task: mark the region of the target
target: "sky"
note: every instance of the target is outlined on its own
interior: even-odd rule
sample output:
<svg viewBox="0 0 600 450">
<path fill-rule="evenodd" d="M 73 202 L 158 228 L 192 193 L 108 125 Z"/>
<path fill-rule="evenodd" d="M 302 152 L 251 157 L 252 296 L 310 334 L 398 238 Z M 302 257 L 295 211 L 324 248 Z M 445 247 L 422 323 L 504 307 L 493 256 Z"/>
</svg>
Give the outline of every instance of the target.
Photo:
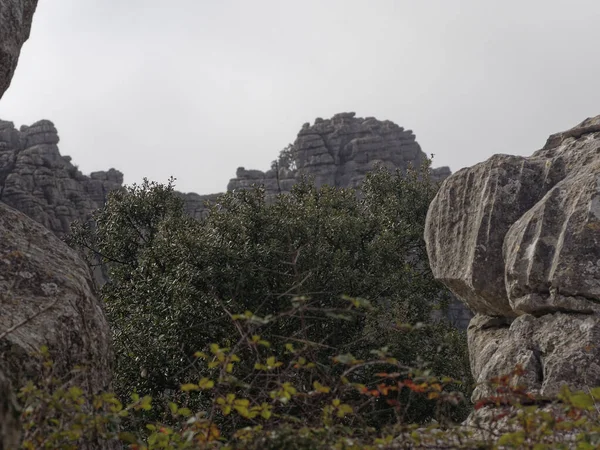
<svg viewBox="0 0 600 450">
<path fill-rule="evenodd" d="M 178 190 L 205 194 L 224 191 L 237 167 L 266 170 L 281 149 L 294 140 L 303 123 L 349 111 L 390 121 L 413 131 L 424 152 L 434 155 L 434 166 L 449 165 L 453 171 L 481 162 L 496 153 L 528 155 L 543 146 L 548 135 L 574 126 L 586 118 L 600 114 L 599 0 L 169 0 L 39 0 L 29 41 L 24 45 L 13 83 L 0 102 L 0 119 L 13 121 L 18 126 L 42 119 L 53 120 L 59 132 L 61 154 L 70 156 L 84 173 L 115 167 L 125 173 L 125 183 L 140 182 L 143 177 L 163 182 L 174 175 Z"/>
</svg>

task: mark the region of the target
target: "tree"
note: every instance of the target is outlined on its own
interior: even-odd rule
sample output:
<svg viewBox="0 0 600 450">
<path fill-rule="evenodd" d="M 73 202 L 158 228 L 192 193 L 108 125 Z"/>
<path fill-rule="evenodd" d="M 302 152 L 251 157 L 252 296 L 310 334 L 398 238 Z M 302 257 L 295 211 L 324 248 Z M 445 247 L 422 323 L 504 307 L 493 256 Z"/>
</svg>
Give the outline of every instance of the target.
<svg viewBox="0 0 600 450">
<path fill-rule="evenodd" d="M 322 363 L 324 370 L 331 370 L 332 348 L 338 354 L 364 355 L 375 347 L 388 346 L 388 351 L 409 365 L 419 364 L 455 378 L 469 380 L 465 340 L 458 331 L 442 323 L 430 324 L 420 333 L 404 334 L 398 323 L 431 323 L 431 311 L 446 299 L 449 293 L 433 279 L 426 257 L 423 230 L 427 208 L 438 187 L 430 182 L 427 165 L 418 171 L 390 173 L 380 168 L 367 176 L 359 196 L 354 190 L 325 187 L 317 189 L 305 178 L 287 194 L 279 195 L 273 203 L 266 202 L 263 188 L 225 193 L 202 222 L 185 215 L 181 200 L 174 195 L 173 180 L 166 185 L 147 182 L 112 193 L 105 207 L 97 211 L 89 224 L 75 226 L 71 243 L 86 252 L 91 261 L 99 256 L 108 267 L 110 281 L 101 289 L 113 329 L 117 358 L 115 388 L 123 397 L 133 390 L 159 398 L 177 390 L 180 385 L 203 376 L 192 355 L 214 341 L 226 347 L 236 340 L 236 329 L 231 317 L 249 310 L 255 318 L 286 314 L 293 302 L 306 302 L 301 317 L 293 314 L 260 330 L 275 347 L 286 342 L 312 343 L 314 360 Z M 347 310 L 343 294 L 369 300 L 372 306 L 365 316 Z M 424 420 L 433 414 L 426 404 L 411 408 L 411 419 Z"/>
<path fill-rule="evenodd" d="M 295 170 L 297 169 L 296 165 L 295 156 L 295 147 L 293 144 L 289 144 L 280 151 L 278 158 L 271 163 L 271 169 L 274 170 L 284 169 Z"/>
</svg>

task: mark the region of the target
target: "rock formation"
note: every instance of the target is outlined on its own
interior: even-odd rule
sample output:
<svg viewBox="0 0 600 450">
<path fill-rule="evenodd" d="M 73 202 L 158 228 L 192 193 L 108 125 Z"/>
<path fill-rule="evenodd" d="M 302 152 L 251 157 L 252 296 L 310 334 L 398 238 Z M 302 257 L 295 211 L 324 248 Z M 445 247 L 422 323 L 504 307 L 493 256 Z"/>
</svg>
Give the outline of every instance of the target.
<svg viewBox="0 0 600 450">
<path fill-rule="evenodd" d="M 0 0 L 0 100 L 9 86 L 16 67 L 22 46 L 29 37 L 33 17 L 37 4 L 37 0 Z"/>
<path fill-rule="evenodd" d="M 281 192 L 288 192 L 300 176 L 306 175 L 314 178 L 316 184 L 343 187 L 357 187 L 368 171 L 378 164 L 394 169 L 406 170 L 409 166 L 418 167 L 426 158 L 410 130 L 406 130 L 389 121 L 379 121 L 373 118 L 356 118 L 354 113 L 341 113 L 328 120 L 317 119 L 314 125 L 304 124 L 292 148 L 292 158 L 286 165 L 266 171 L 237 169 L 236 176 L 228 182 L 227 190 L 246 189 L 254 185 L 264 185 L 267 197 L 272 197 Z M 67 156 L 61 156 L 57 145 L 59 141 L 56 129 L 50 120 L 42 120 L 28 127 L 23 125 L 18 131 L 11 122 L 0 121 L 0 200 L 23 212 L 59 235 L 68 233 L 71 221 L 88 217 L 91 212 L 103 204 L 110 190 L 120 188 L 123 182 L 123 174 L 115 169 L 92 173 L 89 177 L 82 174 Z M 186 211 L 194 217 L 201 218 L 207 214 L 206 202 L 214 202 L 220 194 L 200 195 L 193 193 L 178 193 L 184 199 Z M 448 166 L 432 170 L 435 180 L 442 180 L 450 174 Z"/>
<path fill-rule="evenodd" d="M 527 386 L 528 392 L 552 399 L 565 383 L 573 389 L 600 386 L 600 225 L 600 116 L 587 120 L 567 131 L 550 136 L 545 146 L 530 157 L 496 155 L 484 162 L 458 172 L 446 179 L 429 209 L 425 234 L 431 266 L 435 277 L 444 283 L 477 314 L 470 322 L 468 333 L 471 368 L 476 381 L 482 382 L 494 376 L 510 373 L 519 363 L 525 372 L 517 381 Z M 473 400 L 478 400 L 490 392 L 481 384 L 473 393 Z"/>
<path fill-rule="evenodd" d="M 20 428 L 14 390 L 28 379 L 37 379 L 41 372 L 41 361 L 32 355 L 46 345 L 54 362 L 53 375 L 67 381 L 75 365 L 87 365 L 87 370 L 79 374 L 78 384 L 91 391 L 105 389 L 110 383 L 112 359 L 109 327 L 100 303 L 92 293 L 90 273 L 84 261 L 72 250 L 50 231 L 27 216 L 0 202 L 0 449 L 13 449 L 19 446 Z M 48 164 L 47 170 L 53 169 L 53 159 L 42 156 L 48 145 L 55 145 L 58 140 L 46 122 L 20 133 L 0 122 L 0 178 L 2 182 L 2 200 L 23 202 L 21 206 L 33 216 L 45 205 L 36 202 L 40 194 L 48 197 L 50 204 L 56 191 L 51 188 L 55 177 L 24 162 L 28 160 Z M 36 0 L 0 0 L 0 98 L 9 85 L 16 66 L 21 46 L 28 37 Z M 31 189 L 33 197 L 14 195 L 21 190 Z M 12 153 L 6 150 L 9 146 L 19 150 Z M 93 443 L 93 448 L 100 448 L 98 443 Z M 21 177 L 15 175 L 17 167 Z"/>
<path fill-rule="evenodd" d="M 18 131 L 11 122 L 0 121 L 0 201 L 5 203 L 19 210 L 59 235 L 63 235 L 69 232 L 71 223 L 76 219 L 81 220 L 87 219 L 91 212 L 104 204 L 110 190 L 120 187 L 123 182 L 123 175 L 114 169 L 104 172 L 94 172 L 89 177 L 83 175 L 71 162 L 71 157 L 61 155 L 57 146 L 59 139 L 56 128 L 50 121 L 42 120 L 28 127 L 24 126 Z"/>
<path fill-rule="evenodd" d="M 317 186 L 325 185 L 348 188 L 357 188 L 368 172 L 379 164 L 393 170 L 398 169 L 405 171 L 409 166 L 418 167 L 425 161 L 426 157 L 411 130 L 406 130 L 390 121 L 380 121 L 372 117 L 357 118 L 353 112 L 336 114 L 330 119 L 317 118 L 312 126 L 305 122 L 290 150 L 289 161 L 278 165 L 265 172 L 257 170 L 247 170 L 243 167 L 237 168 L 236 177 L 230 180 L 227 190 L 245 189 L 255 184 L 264 185 L 267 197 L 274 196 L 281 192 L 289 192 L 291 188 L 302 175 L 312 177 Z M 432 170 L 434 178 L 440 181 L 451 174 L 448 166 Z"/>
</svg>

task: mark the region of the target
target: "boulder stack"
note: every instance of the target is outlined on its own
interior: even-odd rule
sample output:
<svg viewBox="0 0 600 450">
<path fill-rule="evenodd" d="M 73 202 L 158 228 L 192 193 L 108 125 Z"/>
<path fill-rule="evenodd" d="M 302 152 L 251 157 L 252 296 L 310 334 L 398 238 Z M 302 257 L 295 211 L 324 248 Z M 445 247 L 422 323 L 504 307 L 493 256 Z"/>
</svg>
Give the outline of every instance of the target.
<svg viewBox="0 0 600 450">
<path fill-rule="evenodd" d="M 476 315 L 470 322 L 468 333 L 471 367 L 476 382 L 483 382 L 495 376 L 509 373 L 519 364 L 525 372 L 517 381 L 526 385 L 528 392 L 552 401 L 563 384 L 577 390 L 600 385 L 600 116 L 586 120 L 568 131 L 551 135 L 545 146 L 530 157 L 496 155 L 484 162 L 451 175 L 442 185 L 428 212 L 425 235 L 431 266 L 435 277 L 447 285 Z M 481 384 L 472 395 L 477 401 L 491 392 Z"/>
</svg>

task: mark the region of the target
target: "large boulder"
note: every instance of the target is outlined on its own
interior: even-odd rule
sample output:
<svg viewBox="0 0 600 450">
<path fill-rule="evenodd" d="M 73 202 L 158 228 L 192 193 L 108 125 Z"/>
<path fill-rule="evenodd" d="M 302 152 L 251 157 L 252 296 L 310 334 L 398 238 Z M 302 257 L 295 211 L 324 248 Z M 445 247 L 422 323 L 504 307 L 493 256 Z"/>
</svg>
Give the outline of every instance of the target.
<svg viewBox="0 0 600 450">
<path fill-rule="evenodd" d="M 67 381 L 75 365 L 87 367 L 79 376 L 77 383 L 90 392 L 96 392 L 110 387 L 112 356 L 110 341 L 110 331 L 101 304 L 94 295 L 89 270 L 77 254 L 51 232 L 23 214 L 0 202 L 0 311 L 0 392 L 10 393 L 29 379 L 35 380 L 41 372 L 41 360 L 35 356 L 42 346 L 48 346 L 55 376 Z M 15 430 L 15 403 L 6 395 L 0 405 L 0 422 L 4 424 L 0 438 L 5 448 L 16 448 L 13 440 L 18 434 Z"/>
<path fill-rule="evenodd" d="M 47 346 L 54 364 L 54 375 L 67 380 L 75 365 L 86 366 L 87 370 L 80 374 L 77 383 L 92 393 L 110 387 L 112 360 L 110 330 L 101 304 L 94 295 L 88 268 L 79 256 L 50 231 L 17 211 L 0 202 L 0 392 L 9 392 L 22 384 L 28 379 L 36 379 L 41 371 L 41 360 L 33 356 L 43 346 Z M 12 404 L 6 398 L 0 406 L 0 414 L 6 414 L 6 419 L 0 416 L 0 423 L 10 423 L 9 419 L 15 415 L 9 408 Z M 16 434 L 4 430 L 1 438 L 8 439 Z M 17 448 L 5 441 L 3 448 Z"/>
<path fill-rule="evenodd" d="M 565 132 L 552 135 L 543 148 L 529 157 L 497 155 L 484 162 L 453 174 L 442 185 L 428 212 L 425 235 L 433 275 L 445 284 L 477 314 L 471 321 L 468 331 L 471 368 L 476 381 L 483 382 L 495 376 L 510 373 L 519 363 L 525 371 L 517 381 L 526 385 L 530 393 L 553 400 L 563 384 L 578 389 L 600 385 L 600 225 L 600 116 L 587 120 Z M 474 401 L 490 393 L 487 387 L 479 386 L 473 394 Z"/>
<path fill-rule="evenodd" d="M 37 4 L 37 0 L 0 0 L 0 99 L 9 86 L 16 67 L 22 46 L 29 37 L 33 17 Z"/>
</svg>

